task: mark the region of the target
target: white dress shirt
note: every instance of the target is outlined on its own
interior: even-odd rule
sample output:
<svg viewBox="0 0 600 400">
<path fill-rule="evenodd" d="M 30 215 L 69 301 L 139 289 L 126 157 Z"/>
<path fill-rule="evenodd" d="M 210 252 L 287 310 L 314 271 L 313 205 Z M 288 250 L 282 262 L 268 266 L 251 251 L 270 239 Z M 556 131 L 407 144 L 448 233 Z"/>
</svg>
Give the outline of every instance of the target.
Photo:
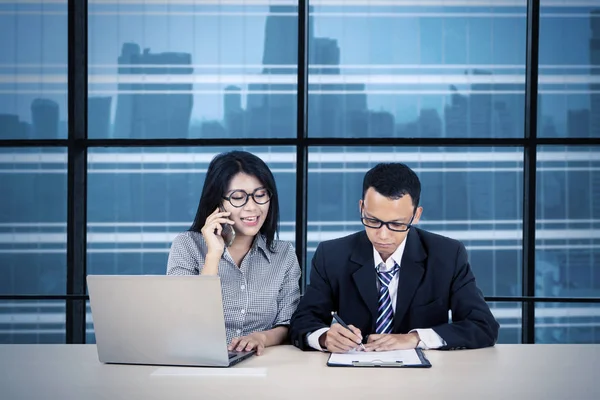
<svg viewBox="0 0 600 400">
<path fill-rule="evenodd" d="M 417 332 L 420 340 L 417 348 L 428 349 L 436 349 L 447 344 L 432 328 L 426 329 L 414 329 L 409 332 Z M 406 238 L 392 255 L 385 261 L 385 267 L 379 269 L 384 272 L 391 271 L 396 263 L 401 269 L 401 262 L 406 243 Z M 319 351 L 323 351 L 319 343 L 319 339 L 321 335 L 329 330 L 329 328 L 322 328 L 308 335 L 307 339 L 309 346 Z M 392 304 L 392 308 L 395 314 L 399 277 L 399 272 L 394 275 L 388 286 Z M 383 261 L 378 251 L 373 247 L 374 266 L 380 265 Z M 377 285 L 378 291 L 380 284 L 378 278 Z"/>
</svg>

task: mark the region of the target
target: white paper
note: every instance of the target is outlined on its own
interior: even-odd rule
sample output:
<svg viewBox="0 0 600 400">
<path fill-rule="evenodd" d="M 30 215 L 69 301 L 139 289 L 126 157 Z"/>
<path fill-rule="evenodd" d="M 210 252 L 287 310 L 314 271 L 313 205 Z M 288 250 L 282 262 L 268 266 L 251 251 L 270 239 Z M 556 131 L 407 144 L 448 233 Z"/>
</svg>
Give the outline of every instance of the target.
<svg viewBox="0 0 600 400">
<path fill-rule="evenodd" d="M 234 368 L 230 367 L 218 368 L 194 367 L 162 367 L 155 370 L 150 376 L 238 376 L 261 377 L 266 377 L 267 373 L 267 368 Z"/>
<path fill-rule="evenodd" d="M 330 355 L 329 364 L 346 365 L 352 365 L 353 361 L 372 363 L 381 363 L 401 361 L 405 365 L 423 365 L 415 349 L 410 349 L 408 350 L 400 350 L 376 352 L 351 352 L 338 354 L 337 352 Z"/>
</svg>

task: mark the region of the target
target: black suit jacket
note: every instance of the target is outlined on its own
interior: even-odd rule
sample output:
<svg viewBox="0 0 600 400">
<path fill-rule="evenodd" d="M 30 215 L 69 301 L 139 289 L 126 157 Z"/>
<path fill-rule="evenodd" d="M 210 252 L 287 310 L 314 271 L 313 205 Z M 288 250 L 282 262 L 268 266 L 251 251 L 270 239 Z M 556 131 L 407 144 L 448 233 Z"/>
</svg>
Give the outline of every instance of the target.
<svg viewBox="0 0 600 400">
<path fill-rule="evenodd" d="M 497 341 L 499 326 L 478 288 L 469 264 L 465 247 L 461 242 L 412 227 L 409 232 L 400 267 L 396 307 L 393 325 L 393 333 L 405 333 L 418 328 L 431 328 L 448 344 L 440 349 L 479 348 L 493 346 Z M 373 248 L 365 232 L 361 231 L 352 235 L 320 243 L 313 258 L 309 285 L 291 321 L 290 329 L 291 341 L 297 347 L 303 350 L 311 349 L 307 341 L 307 334 L 331 325 L 331 312 L 336 311 L 345 322 L 360 329 L 364 337 L 375 332 L 378 303 L 377 277 L 373 256 Z M 448 310 L 452 310 L 452 320 L 449 324 Z"/>
</svg>

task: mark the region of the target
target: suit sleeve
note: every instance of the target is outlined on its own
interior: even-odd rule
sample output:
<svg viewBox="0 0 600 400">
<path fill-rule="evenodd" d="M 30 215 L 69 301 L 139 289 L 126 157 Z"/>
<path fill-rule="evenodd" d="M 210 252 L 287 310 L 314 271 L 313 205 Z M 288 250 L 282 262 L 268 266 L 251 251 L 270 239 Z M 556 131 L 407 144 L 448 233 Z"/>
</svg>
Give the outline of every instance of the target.
<svg viewBox="0 0 600 400">
<path fill-rule="evenodd" d="M 469 264 L 466 250 L 462 242 L 459 246 L 456 258 L 454 275 L 452 281 L 450 295 L 450 305 L 452 313 L 452 323 L 433 327 L 434 331 L 446 341 L 446 345 L 439 349 L 446 350 L 461 349 L 465 348 L 470 349 L 494 346 L 498 338 L 499 325 L 490 310 L 482 294 L 477 285 Z"/>
<path fill-rule="evenodd" d="M 319 244 L 313 257 L 309 283 L 303 296 L 291 320 L 290 335 L 292 344 L 303 350 L 312 350 L 308 343 L 307 335 L 321 328 L 329 327 L 332 318 L 331 311 L 334 310 L 334 297 L 330 282 L 326 272 L 323 244 Z"/>
</svg>

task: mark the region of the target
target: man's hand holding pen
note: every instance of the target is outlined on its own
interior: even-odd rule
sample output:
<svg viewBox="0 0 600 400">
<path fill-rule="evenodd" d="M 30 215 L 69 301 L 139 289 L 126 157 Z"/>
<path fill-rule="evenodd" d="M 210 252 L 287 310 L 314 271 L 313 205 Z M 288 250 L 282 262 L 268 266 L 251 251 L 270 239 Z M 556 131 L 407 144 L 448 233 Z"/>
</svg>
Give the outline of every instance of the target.
<svg viewBox="0 0 600 400">
<path fill-rule="evenodd" d="M 361 331 L 352 325 L 347 325 L 336 312 L 332 312 L 332 319 L 338 322 L 332 325 L 330 329 L 319 337 L 319 343 L 322 348 L 334 353 L 344 353 L 352 350 L 375 351 L 383 351 L 413 349 L 417 347 L 420 340 L 419 336 L 417 332 L 413 332 L 406 334 L 373 334 L 368 336 L 366 347 L 362 342 L 363 338 Z"/>
<path fill-rule="evenodd" d="M 340 323 L 336 324 L 333 324 L 327 332 L 320 336 L 319 341 L 321 347 L 333 353 L 345 353 L 356 348 L 361 349 L 362 339 L 363 339 L 360 330 L 352 325 L 348 325 L 348 328 L 343 327 Z"/>
</svg>

